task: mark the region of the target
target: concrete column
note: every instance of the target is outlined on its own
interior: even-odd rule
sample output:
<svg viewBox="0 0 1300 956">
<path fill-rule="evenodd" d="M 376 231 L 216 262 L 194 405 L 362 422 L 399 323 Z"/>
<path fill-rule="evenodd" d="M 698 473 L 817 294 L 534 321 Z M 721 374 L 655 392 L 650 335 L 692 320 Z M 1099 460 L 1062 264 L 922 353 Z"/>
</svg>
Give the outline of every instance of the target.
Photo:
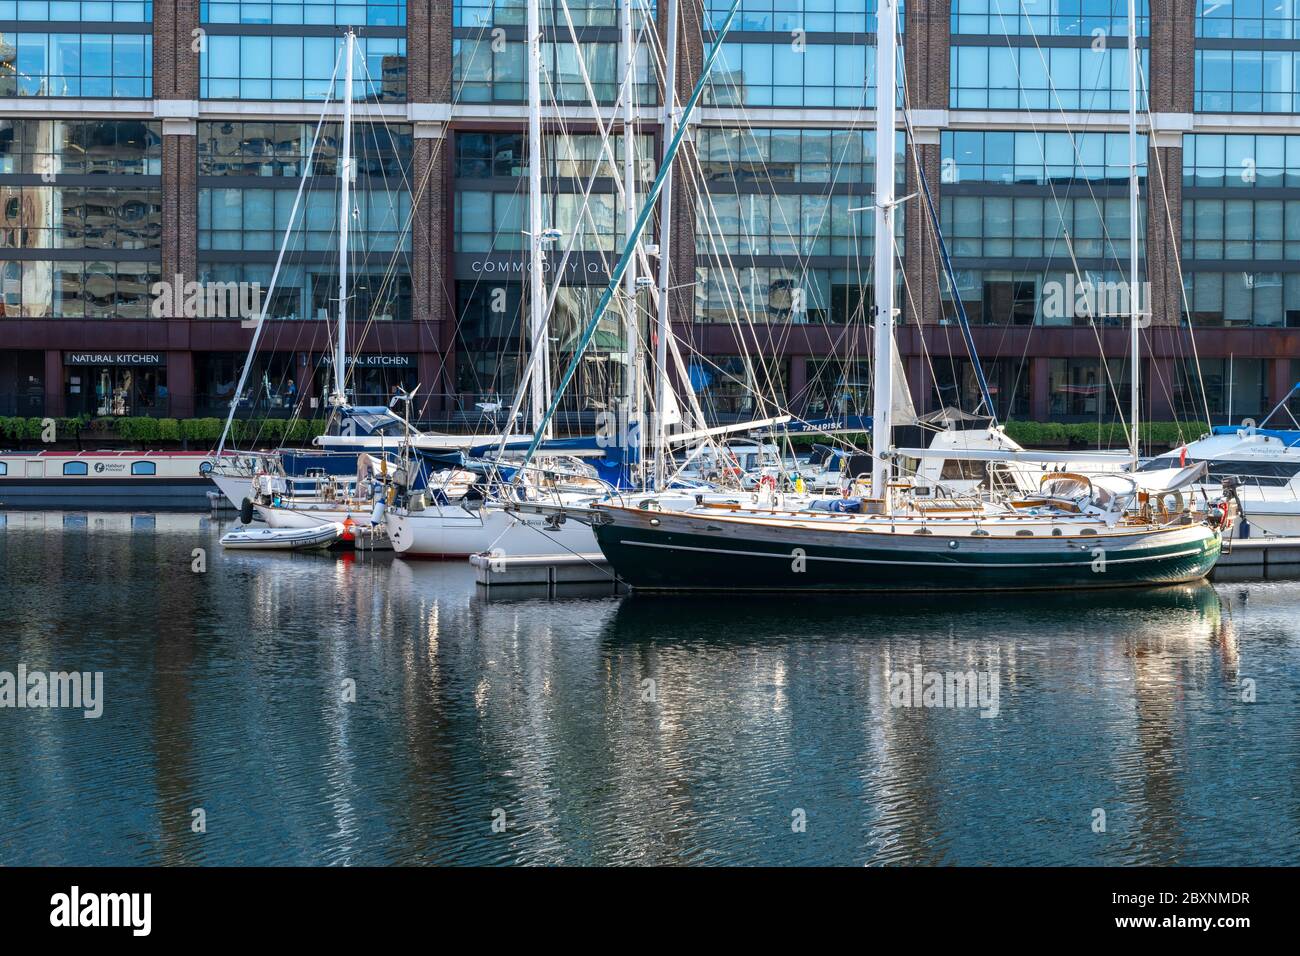
<svg viewBox="0 0 1300 956">
<path fill-rule="evenodd" d="M 942 316 L 940 290 L 946 285 L 937 239 L 922 195 L 918 195 L 904 205 L 904 252 L 902 264 L 910 296 L 905 293 L 902 303 L 904 320 L 924 325 L 936 325 Z M 906 194 L 921 193 L 921 186 L 915 171 L 914 154 L 924 171 L 937 207 L 942 165 L 939 130 L 917 130 L 918 142 L 908 147 Z"/>
<path fill-rule="evenodd" d="M 1182 223 L 1182 189 L 1183 181 L 1181 133 L 1157 133 L 1152 138 L 1154 144 L 1148 153 L 1148 187 L 1146 199 L 1147 219 L 1145 240 L 1147 276 L 1150 286 L 1152 325 L 1156 327 L 1175 327 L 1180 324 L 1183 304 L 1180 277 L 1177 265 L 1180 260 Z"/>
<path fill-rule="evenodd" d="M 199 30 L 199 0 L 171 0 L 154 4 L 153 31 L 153 96 L 157 99 L 193 100 L 199 98 L 199 83 L 201 50 L 206 38 Z"/>
<path fill-rule="evenodd" d="M 912 106 L 914 110 L 947 110 L 949 94 L 949 55 L 951 0 L 917 0 L 907 4 L 904 41 L 905 73 Z M 902 266 L 913 299 L 903 298 L 904 320 L 925 325 L 937 324 L 941 316 L 940 297 L 942 265 L 933 228 L 923 198 L 919 196 L 904 205 L 904 250 Z M 937 207 L 941 188 L 941 129 L 915 127 L 916 141 L 908 145 L 905 194 L 919 193 L 922 188 L 914 168 L 919 160 Z M 927 388 L 924 401 L 930 401 Z"/>
<path fill-rule="evenodd" d="M 1180 324 L 1182 312 L 1182 291 L 1176 266 L 1180 258 L 1182 225 L 1182 133 L 1189 125 L 1188 120 L 1194 104 L 1195 78 L 1195 0 L 1150 0 L 1151 34 L 1148 71 L 1151 107 L 1156 127 L 1149 139 L 1146 244 L 1147 275 L 1151 291 L 1152 326 L 1173 328 Z"/>
<path fill-rule="evenodd" d="M 1195 67 L 1195 20 L 1197 3 L 1193 0 L 1150 0 L 1150 42 L 1148 80 L 1152 112 L 1161 113 L 1191 113 L 1194 103 Z"/>
<path fill-rule="evenodd" d="M 689 324 L 694 322 L 696 267 L 695 247 L 696 243 L 695 217 L 698 192 L 692 163 L 682 158 L 691 145 L 688 139 L 684 144 L 674 171 L 670 247 L 670 314 L 674 324 Z M 705 52 L 705 42 L 700 6 L 687 2 L 681 4 L 678 16 L 678 38 L 676 68 L 678 103 L 685 103 L 702 71 Z M 661 42 L 665 36 L 667 4 L 659 3 L 658 19 Z"/>
<path fill-rule="evenodd" d="M 451 272 L 451 212 L 449 200 L 451 134 L 445 123 L 429 119 L 432 104 L 449 104 L 452 90 L 452 4 L 446 0 L 407 0 L 407 96 L 415 119 L 412 180 L 414 190 L 411 258 L 412 316 L 418 327 L 417 369 L 422 394 L 416 415 L 426 415 L 443 409 L 451 380 L 444 375 L 449 362 L 454 360 L 454 301 L 452 297 L 454 278 Z"/>
<path fill-rule="evenodd" d="M 949 98 L 951 0 L 909 0 L 905 8 L 906 27 L 904 34 L 905 73 L 913 109 L 947 109 Z"/>
<path fill-rule="evenodd" d="M 197 278 L 197 207 L 197 123 L 192 119 L 163 119 L 162 189 L 163 193 L 162 233 L 162 278 L 172 283 L 179 274 L 185 283 Z"/>
<path fill-rule="evenodd" d="M 187 281 L 197 277 L 196 251 L 197 247 L 196 124 L 201 55 L 207 38 L 199 29 L 199 0 L 175 0 L 155 5 L 153 48 L 153 84 L 156 116 L 163 122 L 162 184 L 163 198 L 162 227 L 162 276 L 171 282 L 178 273 Z"/>
<path fill-rule="evenodd" d="M 57 350 L 45 350 L 44 378 L 45 416 L 58 417 L 65 415 L 64 379 L 63 375 L 62 352 Z"/>
<path fill-rule="evenodd" d="M 449 103 L 451 98 L 452 6 L 451 0 L 407 0 L 407 94 L 409 103 Z"/>
<path fill-rule="evenodd" d="M 415 189 L 411 256 L 412 306 L 413 318 L 420 327 L 421 362 L 426 349 L 434 350 L 437 367 L 443 365 L 443 356 L 451 350 L 454 309 L 450 255 L 451 225 L 447 198 L 449 180 L 451 139 L 442 123 L 415 123 L 415 131 L 412 181 Z M 444 390 L 443 383 L 421 376 L 422 392 L 435 397 Z"/>
</svg>

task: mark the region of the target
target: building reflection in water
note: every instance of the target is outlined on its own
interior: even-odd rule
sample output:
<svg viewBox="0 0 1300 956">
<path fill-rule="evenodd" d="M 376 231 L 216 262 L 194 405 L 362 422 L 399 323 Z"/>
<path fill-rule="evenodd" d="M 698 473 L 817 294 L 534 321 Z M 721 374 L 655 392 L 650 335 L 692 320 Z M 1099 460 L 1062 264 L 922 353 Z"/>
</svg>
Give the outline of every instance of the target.
<svg viewBox="0 0 1300 956">
<path fill-rule="evenodd" d="M 22 733 L 0 735 L 0 832 L 45 835 L 48 861 L 387 863 L 1070 863 L 1225 862 L 1242 839 L 1273 833 L 1298 743 L 1279 721 L 1295 702 L 1300 592 L 1293 585 L 1243 584 L 1077 594 L 926 598 L 609 597 L 484 599 L 466 565 L 408 562 L 388 556 L 221 554 L 216 525 L 92 517 L 8 517 L 0 538 L 0 561 L 14 596 L 2 660 L 104 669 L 110 690 L 103 720 L 21 714 Z M 920 667 L 924 672 L 978 672 L 998 680 L 999 714 L 983 719 L 976 708 L 893 706 L 888 675 Z M 1241 705 L 1241 679 L 1258 678 L 1278 710 Z M 58 820 L 84 820 L 86 831 L 48 839 Z M 192 547 L 208 547 L 208 573 L 190 572 Z M 1295 846 L 1260 836 L 1262 854 L 1295 851 Z M 208 835 L 191 833 L 192 809 L 207 811 Z M 1091 812 L 1106 809 L 1107 833 L 1091 832 Z M 509 826 L 493 832 L 497 810 Z"/>
</svg>

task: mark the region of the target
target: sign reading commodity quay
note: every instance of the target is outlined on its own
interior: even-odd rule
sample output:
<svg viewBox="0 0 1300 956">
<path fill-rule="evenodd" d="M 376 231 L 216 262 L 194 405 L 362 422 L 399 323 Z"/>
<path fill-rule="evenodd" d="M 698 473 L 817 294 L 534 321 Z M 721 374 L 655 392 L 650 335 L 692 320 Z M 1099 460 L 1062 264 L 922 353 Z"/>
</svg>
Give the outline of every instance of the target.
<svg viewBox="0 0 1300 956">
<path fill-rule="evenodd" d="M 63 364 L 67 366 L 160 366 L 166 364 L 165 353 L 155 352 L 64 352 Z"/>
</svg>

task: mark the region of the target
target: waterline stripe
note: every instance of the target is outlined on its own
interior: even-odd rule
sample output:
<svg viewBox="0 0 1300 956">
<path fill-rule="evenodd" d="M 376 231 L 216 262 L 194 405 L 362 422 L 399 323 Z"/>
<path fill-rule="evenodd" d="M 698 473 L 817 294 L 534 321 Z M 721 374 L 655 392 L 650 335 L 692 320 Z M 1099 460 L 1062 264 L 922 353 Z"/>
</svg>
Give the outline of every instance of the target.
<svg viewBox="0 0 1300 956">
<path fill-rule="evenodd" d="M 887 565 L 978 569 L 987 568 L 1012 569 L 1031 568 L 1080 567 L 1091 564 L 1093 559 L 1090 554 L 1086 560 L 1059 562 L 992 563 L 901 561 L 828 557 L 809 554 L 804 557 L 809 561 Z M 790 553 L 752 552 L 635 541 L 621 541 L 622 545 L 672 550 L 681 550 L 731 556 L 745 556 L 775 558 L 788 561 L 795 557 Z M 1159 560 L 1199 555 L 1203 549 L 1193 549 L 1172 554 L 1124 558 L 1105 558 L 1106 565 Z"/>
</svg>

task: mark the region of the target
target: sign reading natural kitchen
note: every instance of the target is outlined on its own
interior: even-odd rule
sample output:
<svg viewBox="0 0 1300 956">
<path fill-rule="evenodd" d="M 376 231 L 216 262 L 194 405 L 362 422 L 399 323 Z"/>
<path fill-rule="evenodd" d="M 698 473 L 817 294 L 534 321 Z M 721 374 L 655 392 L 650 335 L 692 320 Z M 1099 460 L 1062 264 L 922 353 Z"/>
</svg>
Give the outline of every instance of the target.
<svg viewBox="0 0 1300 956">
<path fill-rule="evenodd" d="M 64 352 L 62 363 L 66 366 L 130 366 L 141 367 L 166 365 L 165 353 L 151 352 Z"/>
</svg>

